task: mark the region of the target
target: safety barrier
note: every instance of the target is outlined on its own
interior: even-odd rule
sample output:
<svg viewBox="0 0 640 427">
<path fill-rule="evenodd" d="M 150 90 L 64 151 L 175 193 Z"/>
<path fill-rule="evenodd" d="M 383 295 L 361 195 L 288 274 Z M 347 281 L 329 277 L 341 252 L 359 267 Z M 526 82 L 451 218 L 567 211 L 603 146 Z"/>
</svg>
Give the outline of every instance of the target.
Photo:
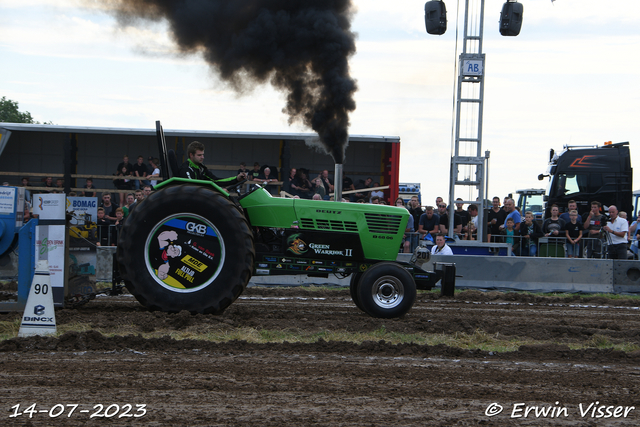
<svg viewBox="0 0 640 427">
<path fill-rule="evenodd" d="M 449 256 L 435 255 L 422 267 L 430 270 L 434 262 L 451 262 L 456 264 L 458 278 L 456 282 L 456 288 L 471 288 L 549 292 L 619 293 L 640 293 L 640 261 L 627 260 L 594 259 L 539 257 L 506 257 L 453 255 Z"/>
<path fill-rule="evenodd" d="M 430 261 L 422 265 L 425 270 L 433 270 L 436 262 L 454 263 L 456 267 L 456 288 L 461 289 L 467 288 L 545 292 L 621 293 L 640 293 L 640 261 L 603 259 L 565 258 L 550 256 L 529 257 L 529 256 L 433 255 Z M 257 276 L 251 278 L 250 285 L 269 285 L 294 286 L 314 284 L 325 285 L 349 286 L 351 277 L 341 278 L 332 276 L 324 278 L 299 276 Z M 96 280 L 100 282 L 111 282 L 115 246 L 105 245 L 97 248 Z M 408 262 L 412 254 L 398 254 L 398 260 Z"/>
<path fill-rule="evenodd" d="M 539 292 L 604 293 L 640 293 L 640 261 L 622 260 L 539 257 L 474 256 L 460 255 L 448 256 L 435 255 L 422 267 L 431 271 L 437 262 L 456 263 L 456 289 L 513 290 Z M 349 287 L 351 277 L 341 278 L 333 276 L 326 278 L 298 276 L 256 276 L 251 278 L 250 285 L 269 285 L 294 286 L 314 284 L 321 285 L 333 285 Z M 96 280 L 100 282 L 111 282 L 112 278 L 113 256 L 116 246 L 97 247 Z M 398 260 L 408 262 L 412 254 L 398 254 Z"/>
</svg>

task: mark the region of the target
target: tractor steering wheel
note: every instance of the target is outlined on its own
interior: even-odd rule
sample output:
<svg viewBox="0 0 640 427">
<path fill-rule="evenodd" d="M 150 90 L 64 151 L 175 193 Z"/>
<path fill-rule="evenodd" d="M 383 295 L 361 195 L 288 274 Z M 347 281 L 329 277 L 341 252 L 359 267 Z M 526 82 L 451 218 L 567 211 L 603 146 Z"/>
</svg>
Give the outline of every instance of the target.
<svg viewBox="0 0 640 427">
<path fill-rule="evenodd" d="M 237 192 L 244 183 L 248 181 L 248 179 L 244 179 L 231 186 L 227 187 L 226 186 L 226 190 L 230 193 L 233 192 Z"/>
</svg>

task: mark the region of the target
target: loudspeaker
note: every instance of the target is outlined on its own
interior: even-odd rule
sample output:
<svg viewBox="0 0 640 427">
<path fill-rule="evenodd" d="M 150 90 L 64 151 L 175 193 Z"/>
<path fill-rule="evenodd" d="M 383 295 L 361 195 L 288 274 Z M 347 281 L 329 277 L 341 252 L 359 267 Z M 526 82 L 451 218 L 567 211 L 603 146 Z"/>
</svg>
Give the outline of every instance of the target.
<svg viewBox="0 0 640 427">
<path fill-rule="evenodd" d="M 520 33 L 523 16 L 523 6 L 521 3 L 513 2 L 506 2 L 503 6 L 500 17 L 500 24 L 499 29 L 502 36 L 516 36 Z"/>
<path fill-rule="evenodd" d="M 447 26 L 446 9 L 444 2 L 437 0 L 432 0 L 425 3 L 425 21 L 426 29 L 429 34 L 440 35 L 445 34 Z"/>
</svg>

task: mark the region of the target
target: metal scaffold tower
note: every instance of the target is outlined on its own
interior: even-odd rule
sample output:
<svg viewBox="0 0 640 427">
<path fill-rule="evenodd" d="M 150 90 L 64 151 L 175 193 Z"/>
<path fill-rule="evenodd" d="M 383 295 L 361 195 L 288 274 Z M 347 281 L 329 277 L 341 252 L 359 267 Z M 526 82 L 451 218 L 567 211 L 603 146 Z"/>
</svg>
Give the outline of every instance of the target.
<svg viewBox="0 0 640 427">
<path fill-rule="evenodd" d="M 487 185 L 487 167 L 489 152 L 482 153 L 482 132 L 484 93 L 485 56 L 482 52 L 484 17 L 484 0 L 465 0 L 465 11 L 462 53 L 459 55 L 456 106 L 455 137 L 453 144 L 450 173 L 449 210 L 449 235 L 453 237 L 455 203 L 457 186 L 463 195 L 458 203 L 478 205 L 478 227 L 477 232 L 478 240 L 482 240 L 486 226 L 485 217 L 485 197 Z"/>
</svg>

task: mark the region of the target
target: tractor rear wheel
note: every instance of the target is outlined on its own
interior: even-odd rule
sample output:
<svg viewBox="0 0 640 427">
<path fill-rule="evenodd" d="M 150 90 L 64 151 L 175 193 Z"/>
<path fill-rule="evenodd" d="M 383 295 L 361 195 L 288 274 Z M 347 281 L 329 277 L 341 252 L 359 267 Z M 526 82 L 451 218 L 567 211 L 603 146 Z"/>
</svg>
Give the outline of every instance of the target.
<svg viewBox="0 0 640 427">
<path fill-rule="evenodd" d="M 373 317 L 380 318 L 395 318 L 406 314 L 414 304 L 416 297 L 416 284 L 411 274 L 398 264 L 391 262 L 382 262 L 373 265 L 363 273 L 358 283 L 357 292 L 358 299 L 364 311 Z"/>
<path fill-rule="evenodd" d="M 171 312 L 185 310 L 195 313 L 220 313 L 232 303 L 244 290 L 251 276 L 255 254 L 252 233 L 246 219 L 230 200 L 205 186 L 181 185 L 163 189 L 152 194 L 133 210 L 123 225 L 118 243 L 117 256 L 121 274 L 129 291 L 144 305 L 150 309 Z"/>
</svg>

